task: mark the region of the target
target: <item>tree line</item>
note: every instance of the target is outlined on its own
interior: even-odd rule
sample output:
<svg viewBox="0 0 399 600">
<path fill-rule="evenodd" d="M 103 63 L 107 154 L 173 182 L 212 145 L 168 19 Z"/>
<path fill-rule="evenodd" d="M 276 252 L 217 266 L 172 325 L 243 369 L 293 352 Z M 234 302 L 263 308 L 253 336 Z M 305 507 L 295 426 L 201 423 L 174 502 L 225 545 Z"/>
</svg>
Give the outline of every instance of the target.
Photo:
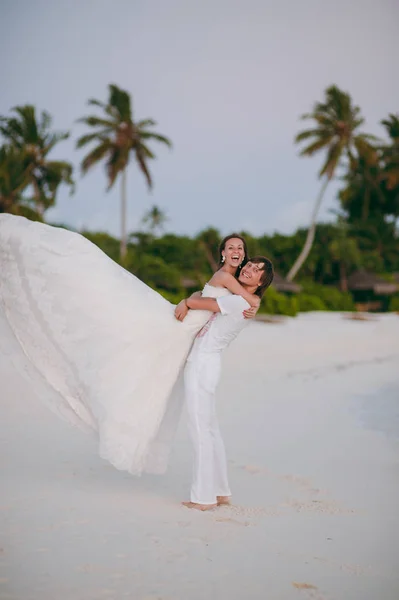
<svg viewBox="0 0 399 600">
<path fill-rule="evenodd" d="M 294 140 L 304 157 L 324 154 L 323 165 L 318 175 L 321 185 L 309 226 L 290 235 L 266 235 L 256 238 L 244 231 L 251 253 L 265 253 L 271 257 L 278 271 L 290 281 L 294 279 L 316 285 L 337 285 L 346 293 L 348 273 L 360 267 L 388 276 L 399 269 L 398 219 L 399 215 L 399 114 L 392 114 L 381 120 L 382 139 L 363 131 L 364 120 L 359 107 L 354 104 L 351 96 L 334 85 L 325 90 L 324 96 L 303 119 L 311 123 L 310 127 L 298 133 Z M 107 102 L 91 99 L 87 103 L 98 113 L 78 119 L 87 127 L 87 132 L 76 140 L 76 148 L 89 147 L 88 152 L 81 162 L 81 174 L 86 175 L 96 163 L 104 163 L 108 190 L 119 180 L 121 191 L 121 231 L 119 240 L 104 233 L 84 232 L 114 259 L 152 285 L 171 294 L 179 294 L 189 281 L 202 282 L 216 266 L 216 249 L 221 234 L 211 227 L 192 238 L 160 233 L 166 217 L 158 207 L 152 207 L 145 216 L 142 231 L 130 233 L 126 229 L 126 175 L 129 164 L 134 163 L 144 177 L 149 188 L 154 184 L 149 165 L 155 157 L 151 144 L 155 142 L 171 147 L 171 139 L 154 131 L 157 122 L 150 118 L 137 120 L 133 117 L 132 100 L 129 93 L 115 85 L 109 85 Z M 38 115 L 34 105 L 15 106 L 8 116 L 0 116 L 0 132 L 2 139 L 0 150 L 0 211 L 22 215 L 32 219 L 44 220 L 46 211 L 55 204 L 60 186 L 68 186 L 73 194 L 75 186 L 72 165 L 66 161 L 52 160 L 51 153 L 54 147 L 69 137 L 70 132 L 53 132 L 51 116 L 45 111 Z M 327 186 L 337 177 L 342 183 L 337 200 L 336 223 L 318 225 L 317 218 Z"/>
</svg>

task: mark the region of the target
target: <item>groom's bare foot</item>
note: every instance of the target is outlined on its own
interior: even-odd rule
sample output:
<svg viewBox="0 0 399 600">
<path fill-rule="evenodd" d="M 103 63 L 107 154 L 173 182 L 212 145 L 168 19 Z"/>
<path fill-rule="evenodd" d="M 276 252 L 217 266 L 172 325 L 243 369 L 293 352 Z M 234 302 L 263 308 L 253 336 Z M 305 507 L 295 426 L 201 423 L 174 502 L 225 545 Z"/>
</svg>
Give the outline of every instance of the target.
<svg viewBox="0 0 399 600">
<path fill-rule="evenodd" d="M 230 496 L 217 496 L 217 504 L 218 506 L 225 505 L 230 505 L 231 501 L 231 500 Z"/>
<path fill-rule="evenodd" d="M 182 505 L 186 506 L 188 508 L 194 509 L 202 511 L 206 511 L 214 509 L 217 505 L 218 504 L 201 504 L 188 501 L 189 502 L 182 502 Z"/>
</svg>

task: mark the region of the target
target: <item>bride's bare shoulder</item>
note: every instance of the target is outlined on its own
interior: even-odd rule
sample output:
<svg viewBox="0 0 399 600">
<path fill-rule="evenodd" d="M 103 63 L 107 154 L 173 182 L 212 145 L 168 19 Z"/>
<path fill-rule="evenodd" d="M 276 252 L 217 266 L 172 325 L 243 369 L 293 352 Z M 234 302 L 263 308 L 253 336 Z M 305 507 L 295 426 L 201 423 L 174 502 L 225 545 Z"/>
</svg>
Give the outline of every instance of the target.
<svg viewBox="0 0 399 600">
<path fill-rule="evenodd" d="M 217 287 L 225 287 L 225 284 L 229 281 L 230 281 L 235 278 L 234 277 L 228 273 L 220 270 L 215 273 L 209 281 L 208 284 Z"/>
</svg>

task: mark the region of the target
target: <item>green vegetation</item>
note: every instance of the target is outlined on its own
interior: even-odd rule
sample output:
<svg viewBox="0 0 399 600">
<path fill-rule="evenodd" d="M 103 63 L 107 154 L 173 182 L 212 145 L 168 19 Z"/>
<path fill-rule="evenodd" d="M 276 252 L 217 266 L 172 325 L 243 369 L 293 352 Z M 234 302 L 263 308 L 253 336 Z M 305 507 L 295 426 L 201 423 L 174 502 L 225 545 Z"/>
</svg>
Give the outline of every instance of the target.
<svg viewBox="0 0 399 600">
<path fill-rule="evenodd" d="M 348 291 L 348 279 L 355 270 L 363 268 L 389 280 L 399 269 L 399 116 L 391 114 L 381 122 L 381 132 L 386 139 L 378 139 L 362 132 L 363 118 L 349 94 L 332 85 L 325 92 L 324 100 L 315 104 L 311 113 L 303 117 L 314 125 L 296 136 L 295 143 L 307 143 L 300 155 L 309 156 L 324 152 L 323 166 L 320 171 L 321 188 L 308 229 L 299 229 L 291 235 L 272 234 L 255 237 L 248 232 L 239 232 L 246 238 L 250 254 L 265 254 L 273 260 L 277 272 L 300 285 L 302 290 L 297 294 L 280 293 L 273 288 L 268 291 L 262 302 L 261 311 L 273 314 L 295 315 L 298 311 L 321 310 L 355 311 L 352 295 Z M 105 162 L 108 188 L 112 187 L 120 175 L 121 187 L 121 235 L 119 240 L 107 233 L 87 231 L 81 232 L 113 259 L 174 302 L 202 286 L 218 266 L 217 247 L 222 234 L 212 226 L 192 237 L 163 233 L 167 216 L 158 206 L 149 207 L 142 219 L 143 230 L 127 233 L 126 228 L 126 171 L 131 159 L 137 164 L 150 188 L 153 183 L 148 163 L 156 157 L 148 145 L 152 140 L 171 147 L 170 140 L 152 130 L 156 123 L 151 119 L 134 121 L 130 94 L 114 85 L 110 85 L 107 103 L 89 99 L 89 105 L 102 110 L 100 116 L 88 116 L 78 120 L 90 128 L 89 133 L 80 136 L 76 143 L 78 148 L 93 145 L 80 164 L 84 174 L 99 162 Z M 25 105 L 13 108 L 8 116 L 0 116 L 0 211 L 26 216 L 31 219 L 44 220 L 46 210 L 55 204 L 60 186 L 67 185 L 73 193 L 74 185 L 71 163 L 51 159 L 52 149 L 69 136 L 69 132 L 53 132 L 51 116 L 46 111 L 37 116 L 35 106 Z M 327 186 L 338 173 L 341 185 L 337 198 L 336 223 L 317 223 L 317 215 Z M 399 311 L 399 294 L 389 300 L 389 310 Z"/>
<path fill-rule="evenodd" d="M 398 312 L 399 314 L 399 295 L 397 296 L 393 296 L 390 301 L 389 308 L 388 310 L 392 312 Z"/>
</svg>

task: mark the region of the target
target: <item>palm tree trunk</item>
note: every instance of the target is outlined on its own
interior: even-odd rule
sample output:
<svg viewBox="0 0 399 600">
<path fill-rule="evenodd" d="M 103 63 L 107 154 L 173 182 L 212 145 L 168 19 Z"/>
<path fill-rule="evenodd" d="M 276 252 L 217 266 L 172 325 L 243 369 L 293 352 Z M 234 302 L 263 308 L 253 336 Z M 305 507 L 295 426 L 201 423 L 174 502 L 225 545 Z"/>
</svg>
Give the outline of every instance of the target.
<svg viewBox="0 0 399 600">
<path fill-rule="evenodd" d="M 121 229 L 120 252 L 120 258 L 123 265 L 126 257 L 127 251 L 126 228 L 126 168 L 124 168 L 121 175 Z"/>
<path fill-rule="evenodd" d="M 319 209 L 325 192 L 330 180 L 328 176 L 324 182 L 318 197 L 312 214 L 310 227 L 309 227 L 305 243 L 302 250 L 291 269 L 286 277 L 287 281 L 292 281 L 300 269 L 307 258 L 312 247 L 314 239 L 316 227 L 316 221 Z"/>
<path fill-rule="evenodd" d="M 44 211 L 45 209 L 43 201 L 41 199 L 41 195 L 39 186 L 35 178 L 33 178 L 32 183 L 33 184 L 35 201 L 37 212 L 43 220 Z"/>
<path fill-rule="evenodd" d="M 201 241 L 200 244 L 203 248 L 207 259 L 212 271 L 215 272 L 217 271 L 219 267 L 218 264 L 214 258 L 212 253 L 208 245 L 203 241 Z"/>
<path fill-rule="evenodd" d="M 363 201 L 362 212 L 362 220 L 363 222 L 367 221 L 369 215 L 370 197 L 370 190 L 367 185 Z"/>
</svg>

